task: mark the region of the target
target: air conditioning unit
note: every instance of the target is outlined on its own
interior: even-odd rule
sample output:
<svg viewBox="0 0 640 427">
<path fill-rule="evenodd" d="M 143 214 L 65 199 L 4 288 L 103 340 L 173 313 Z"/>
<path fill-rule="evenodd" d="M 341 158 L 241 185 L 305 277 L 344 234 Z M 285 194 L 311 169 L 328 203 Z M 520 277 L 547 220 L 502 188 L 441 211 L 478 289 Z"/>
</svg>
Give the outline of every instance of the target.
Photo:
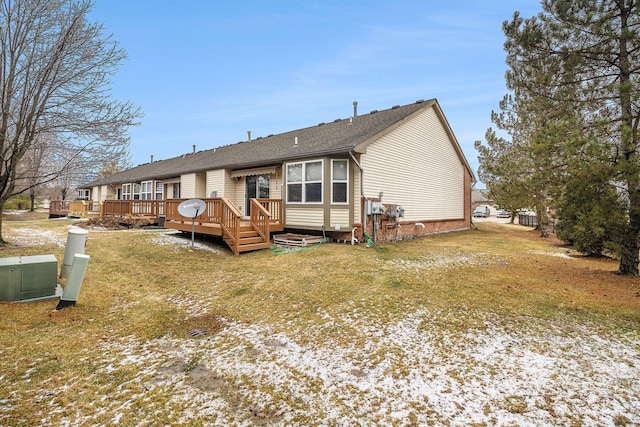
<svg viewBox="0 0 640 427">
<path fill-rule="evenodd" d="M 0 258 L 0 301 L 24 301 L 26 300 L 56 298 L 58 264 L 54 255 L 50 255 L 29 256 L 6 258 Z"/>
</svg>

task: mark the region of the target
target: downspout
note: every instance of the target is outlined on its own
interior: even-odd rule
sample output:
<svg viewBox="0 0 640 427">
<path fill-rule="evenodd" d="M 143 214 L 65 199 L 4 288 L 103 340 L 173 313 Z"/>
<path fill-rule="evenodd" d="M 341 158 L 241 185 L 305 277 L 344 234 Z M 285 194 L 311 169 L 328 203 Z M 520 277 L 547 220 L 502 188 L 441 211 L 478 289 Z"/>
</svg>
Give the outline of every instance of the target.
<svg viewBox="0 0 640 427">
<path fill-rule="evenodd" d="M 472 195 L 473 197 L 473 192 L 474 188 L 477 183 L 477 181 L 473 181 L 471 185 L 470 192 L 470 207 L 469 205 L 470 211 L 469 210 L 470 216 L 470 226 L 474 229 L 478 229 L 476 225 L 475 225 L 473 221 L 474 203 Z"/>
<path fill-rule="evenodd" d="M 364 193 L 363 182 L 363 178 L 364 172 L 362 167 L 355 157 L 350 150 L 349 155 L 353 161 L 360 171 L 360 183 L 361 197 L 364 201 L 366 205 L 362 206 L 364 214 L 363 227 L 363 235 L 366 235 L 367 227 L 367 222 L 366 201 L 366 197 Z"/>
</svg>

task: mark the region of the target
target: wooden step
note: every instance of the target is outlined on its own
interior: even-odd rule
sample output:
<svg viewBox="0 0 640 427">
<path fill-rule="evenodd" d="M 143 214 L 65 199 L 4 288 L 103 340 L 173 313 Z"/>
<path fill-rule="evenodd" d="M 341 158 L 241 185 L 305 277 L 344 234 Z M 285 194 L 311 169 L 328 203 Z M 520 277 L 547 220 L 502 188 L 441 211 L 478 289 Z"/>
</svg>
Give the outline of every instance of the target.
<svg viewBox="0 0 640 427">
<path fill-rule="evenodd" d="M 239 233 L 239 237 L 241 238 L 250 237 L 254 237 L 259 236 L 258 232 L 257 232 L 254 230 L 248 230 L 246 231 L 240 231 Z"/>
<path fill-rule="evenodd" d="M 270 240 L 264 241 L 258 232 L 250 225 L 240 225 L 239 230 L 239 235 L 237 253 L 251 251 L 266 249 L 270 248 L 271 244 Z M 224 240 L 227 245 L 233 250 L 233 243 L 230 239 L 226 238 Z"/>
<path fill-rule="evenodd" d="M 252 236 L 250 237 L 241 237 L 239 240 L 239 245 L 242 246 L 250 244 L 259 243 L 263 243 L 263 241 L 262 237 L 258 236 Z"/>
<path fill-rule="evenodd" d="M 268 249 L 271 247 L 270 242 L 266 242 L 264 243 L 257 243 L 241 245 L 239 246 L 238 251 L 239 252 L 253 251 L 257 250 Z"/>
</svg>

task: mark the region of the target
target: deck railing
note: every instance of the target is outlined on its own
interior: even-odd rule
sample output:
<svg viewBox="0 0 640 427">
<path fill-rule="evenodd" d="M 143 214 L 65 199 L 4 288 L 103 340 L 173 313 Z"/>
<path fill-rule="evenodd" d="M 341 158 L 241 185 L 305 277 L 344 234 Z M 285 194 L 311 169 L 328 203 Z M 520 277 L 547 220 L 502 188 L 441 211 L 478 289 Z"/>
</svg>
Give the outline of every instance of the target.
<svg viewBox="0 0 640 427">
<path fill-rule="evenodd" d="M 50 203 L 49 212 L 50 216 L 67 215 L 69 211 L 69 207 L 70 201 L 66 200 L 52 200 Z"/>
<path fill-rule="evenodd" d="M 215 198 L 217 199 L 202 199 L 205 203 L 205 208 L 204 212 L 200 213 L 197 218 L 197 222 L 202 223 L 209 223 L 220 224 L 222 220 L 222 199 Z M 183 221 L 184 217 L 178 212 L 178 205 L 188 199 L 169 199 L 164 201 L 164 214 L 167 221 Z"/>
<path fill-rule="evenodd" d="M 264 204 L 256 199 L 251 199 L 250 220 L 251 225 L 254 230 L 259 234 L 264 241 L 268 241 L 270 238 L 270 233 L 271 215 L 269 211 L 265 208 Z"/>
<path fill-rule="evenodd" d="M 72 213 L 84 217 L 95 215 L 103 217 L 138 218 L 143 217 L 160 222 L 160 217 L 164 217 L 165 223 L 173 221 L 183 223 L 186 219 L 178 212 L 178 206 L 187 199 L 169 199 L 165 200 L 106 200 L 101 202 L 93 201 L 51 201 L 50 215 L 63 215 Z M 213 231 L 217 227 L 223 238 L 233 251 L 238 255 L 241 238 L 242 213 L 226 198 L 201 199 L 205 202 L 205 211 L 194 220 L 205 234 L 210 227 Z M 282 229 L 283 204 L 281 199 L 251 199 L 250 218 L 251 226 L 264 242 L 268 242 L 271 230 Z"/>
<path fill-rule="evenodd" d="M 157 218 L 165 213 L 165 202 L 162 200 L 105 200 L 103 203 L 103 216 L 120 216 L 124 217 L 129 216 L 136 216 L 153 217 Z"/>
<path fill-rule="evenodd" d="M 101 214 L 102 203 L 98 201 L 93 201 L 77 200 L 68 202 L 68 214 L 74 216 L 80 217 L 80 218 L 100 216 Z"/>
<path fill-rule="evenodd" d="M 252 201 L 255 200 L 263 206 L 270 215 L 272 225 L 273 224 L 281 224 L 283 216 L 283 206 L 282 199 L 269 199 L 259 198 L 257 199 L 252 199 Z"/>
<path fill-rule="evenodd" d="M 222 232 L 222 236 L 237 256 L 239 247 L 240 233 L 240 227 L 242 215 L 234 205 L 226 198 L 221 198 L 222 205 L 221 210 L 222 215 L 220 224 Z"/>
</svg>

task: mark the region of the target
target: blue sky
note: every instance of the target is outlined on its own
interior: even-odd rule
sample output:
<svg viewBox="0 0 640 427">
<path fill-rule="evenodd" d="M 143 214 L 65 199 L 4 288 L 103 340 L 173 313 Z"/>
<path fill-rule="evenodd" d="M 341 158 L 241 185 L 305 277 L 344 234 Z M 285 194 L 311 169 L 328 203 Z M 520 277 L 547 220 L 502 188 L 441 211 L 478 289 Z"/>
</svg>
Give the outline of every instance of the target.
<svg viewBox="0 0 640 427">
<path fill-rule="evenodd" d="M 479 164 L 473 142 L 484 139 L 485 130 L 491 126 L 490 115 L 506 92 L 502 21 L 511 19 L 516 9 L 527 18 L 541 10 L 536 0 L 472 0 L 296 1 L 114 0 L 96 0 L 91 19 L 101 23 L 129 54 L 113 81 L 113 95 L 120 100 L 130 100 L 146 112 L 140 126 L 131 129 L 131 160 L 134 165 L 175 156 L 192 151 L 193 145 L 202 150 L 247 140 L 247 130 L 256 138 L 349 117 L 353 112 L 353 101 L 358 101 L 359 114 L 425 99 L 437 98 L 474 172 Z"/>
</svg>

